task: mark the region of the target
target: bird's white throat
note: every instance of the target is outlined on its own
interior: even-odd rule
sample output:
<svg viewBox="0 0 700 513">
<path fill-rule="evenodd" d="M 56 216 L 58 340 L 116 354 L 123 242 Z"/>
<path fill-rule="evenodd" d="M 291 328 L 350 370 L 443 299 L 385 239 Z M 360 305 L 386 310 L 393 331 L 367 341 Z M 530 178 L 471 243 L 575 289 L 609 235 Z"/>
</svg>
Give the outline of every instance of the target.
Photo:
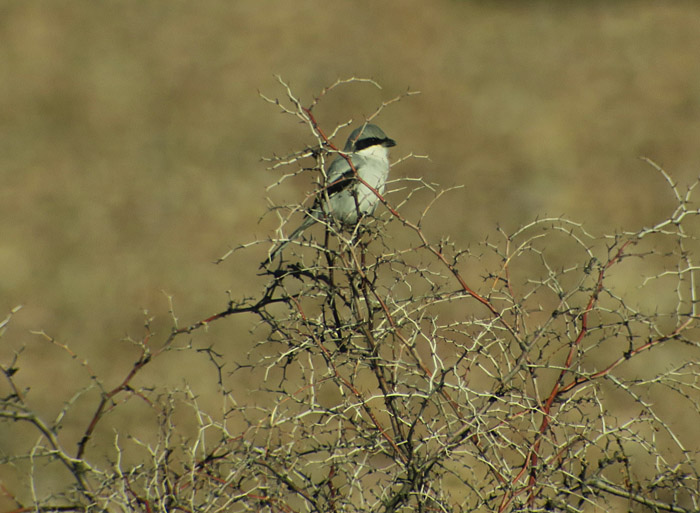
<svg viewBox="0 0 700 513">
<path fill-rule="evenodd" d="M 380 159 L 384 161 L 388 161 L 388 148 L 385 147 L 379 144 L 377 144 L 363 149 L 355 153 L 362 156 L 366 158 L 376 159 Z"/>
</svg>

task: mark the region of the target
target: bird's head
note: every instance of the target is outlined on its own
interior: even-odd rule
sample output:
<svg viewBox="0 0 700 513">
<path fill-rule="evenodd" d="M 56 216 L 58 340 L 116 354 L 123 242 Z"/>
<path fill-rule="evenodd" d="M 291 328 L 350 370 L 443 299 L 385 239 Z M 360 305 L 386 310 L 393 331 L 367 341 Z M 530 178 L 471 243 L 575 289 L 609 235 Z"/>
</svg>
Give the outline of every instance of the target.
<svg viewBox="0 0 700 513">
<path fill-rule="evenodd" d="M 343 151 L 347 153 L 352 152 L 358 152 L 370 147 L 379 146 L 386 148 L 395 146 L 396 142 L 385 134 L 381 128 L 373 124 L 366 124 L 351 133 L 347 141 Z"/>
</svg>

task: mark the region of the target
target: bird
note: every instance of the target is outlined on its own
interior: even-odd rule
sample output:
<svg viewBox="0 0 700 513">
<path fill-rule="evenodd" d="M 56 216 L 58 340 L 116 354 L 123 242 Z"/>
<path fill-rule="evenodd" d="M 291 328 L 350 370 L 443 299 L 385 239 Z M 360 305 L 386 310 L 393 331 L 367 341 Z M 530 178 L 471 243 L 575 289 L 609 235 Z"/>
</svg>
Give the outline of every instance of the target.
<svg viewBox="0 0 700 513">
<path fill-rule="evenodd" d="M 334 159 L 328 169 L 326 185 L 318 194 L 316 201 L 298 228 L 293 231 L 287 239 L 279 244 L 269 255 L 268 259 L 261 264 L 261 268 L 271 263 L 289 243 L 296 239 L 310 226 L 329 217 L 346 225 L 356 224 L 361 216 L 372 214 L 379 202 L 377 194 L 356 178 L 356 174 L 379 194 L 383 194 L 390 167 L 388 156 L 388 148 L 395 146 L 396 142 L 387 136 L 381 128 L 374 124 L 366 123 L 351 133 L 340 155 Z"/>
</svg>

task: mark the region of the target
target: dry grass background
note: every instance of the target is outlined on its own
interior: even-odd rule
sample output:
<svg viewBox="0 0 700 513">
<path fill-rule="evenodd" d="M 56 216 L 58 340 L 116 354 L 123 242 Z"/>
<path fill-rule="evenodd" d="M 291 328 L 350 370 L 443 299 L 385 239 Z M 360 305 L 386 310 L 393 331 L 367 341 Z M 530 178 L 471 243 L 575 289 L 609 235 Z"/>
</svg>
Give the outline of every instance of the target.
<svg viewBox="0 0 700 513">
<path fill-rule="evenodd" d="M 338 90 L 318 108 L 321 124 L 328 127 L 372 113 L 378 104 L 410 88 L 423 93 L 388 107 L 377 121 L 399 144 L 393 155 L 428 154 L 431 160 L 411 160 L 394 169 L 400 176 L 421 176 L 441 184 L 467 186 L 449 194 L 426 221 L 425 232 L 435 238 L 448 234 L 462 245 L 479 242 L 500 225 L 510 230 L 543 214 L 567 215 L 598 234 L 637 229 L 667 216 L 674 203 L 660 176 L 637 157 L 646 156 L 662 164 L 681 184 L 693 182 L 700 169 L 700 5 L 695 2 L 639 2 L 347 1 L 325 5 L 314 1 L 258 2 L 1 2 L 0 13 L 0 311 L 23 304 L 2 340 L 6 347 L 25 347 L 23 361 L 33 363 L 18 380 L 30 385 L 37 406 L 55 414 L 74 389 L 90 378 L 58 349 L 29 332 L 40 329 L 68 345 L 114 386 L 135 359 L 125 336 L 142 337 L 145 309 L 154 317 L 153 330 L 165 336 L 171 324 L 165 292 L 172 295 L 178 316 L 187 324 L 222 309 L 228 289 L 237 297 L 255 293 L 265 280 L 255 275 L 268 244 L 237 253 L 218 266 L 211 263 L 234 245 L 271 236 L 278 222 L 266 213 L 265 187 L 278 177 L 259 158 L 287 152 L 308 143 L 306 130 L 259 98 L 258 90 L 270 96 L 284 95 L 273 75 L 280 74 L 305 101 L 340 77 L 372 77 L 383 89 L 355 85 Z M 234 361 L 255 339 L 240 316 L 199 335 Z M 174 356 L 156 363 L 149 376 L 163 383 L 208 381 L 206 362 L 181 362 Z M 299 199 L 308 186 L 289 182 L 273 192 L 285 200 Z M 0 434 L 0 450 L 14 442 Z"/>
</svg>

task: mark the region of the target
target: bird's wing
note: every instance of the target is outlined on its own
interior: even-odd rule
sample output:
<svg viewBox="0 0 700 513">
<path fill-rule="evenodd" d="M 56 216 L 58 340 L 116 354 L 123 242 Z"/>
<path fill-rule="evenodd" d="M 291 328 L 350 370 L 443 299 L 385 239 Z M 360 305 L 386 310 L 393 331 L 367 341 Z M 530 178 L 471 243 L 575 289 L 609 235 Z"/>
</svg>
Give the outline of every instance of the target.
<svg viewBox="0 0 700 513">
<path fill-rule="evenodd" d="M 328 169 L 327 174 L 327 178 L 329 184 L 333 182 L 349 171 L 352 171 L 350 166 L 344 156 L 340 155 L 334 159 Z M 351 159 L 352 161 L 352 155 L 350 155 Z"/>
<path fill-rule="evenodd" d="M 354 182 L 355 172 L 351 167 L 348 162 L 343 156 L 338 156 L 331 164 L 328 170 L 327 177 L 327 182 L 328 184 L 326 188 L 329 196 L 337 193 L 347 188 Z M 356 171 L 360 162 L 356 155 L 354 155 L 350 157 Z"/>
</svg>

